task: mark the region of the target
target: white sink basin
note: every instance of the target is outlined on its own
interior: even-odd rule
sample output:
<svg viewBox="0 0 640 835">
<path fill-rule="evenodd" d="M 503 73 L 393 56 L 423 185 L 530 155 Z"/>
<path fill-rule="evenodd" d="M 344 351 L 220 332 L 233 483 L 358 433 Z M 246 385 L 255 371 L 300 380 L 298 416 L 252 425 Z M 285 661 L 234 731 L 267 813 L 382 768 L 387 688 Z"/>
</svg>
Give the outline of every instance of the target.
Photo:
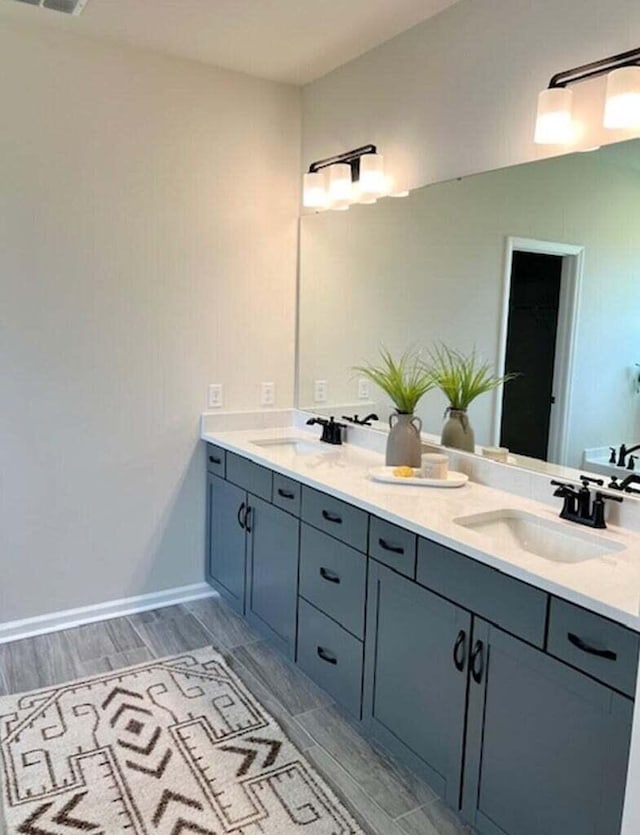
<svg viewBox="0 0 640 835">
<path fill-rule="evenodd" d="M 320 442 L 293 437 L 283 437 L 281 438 L 262 439 L 250 441 L 256 446 L 261 447 L 273 447 L 288 450 L 300 455 L 322 454 L 332 451 L 332 446 Z"/>
<path fill-rule="evenodd" d="M 601 536 L 593 534 L 576 525 L 574 529 L 566 525 L 547 520 L 526 512 L 513 509 L 502 509 L 454 519 L 455 523 L 493 540 L 502 549 L 521 549 L 553 562 L 566 563 L 577 563 L 611 554 L 623 550 L 625 546 Z"/>
</svg>

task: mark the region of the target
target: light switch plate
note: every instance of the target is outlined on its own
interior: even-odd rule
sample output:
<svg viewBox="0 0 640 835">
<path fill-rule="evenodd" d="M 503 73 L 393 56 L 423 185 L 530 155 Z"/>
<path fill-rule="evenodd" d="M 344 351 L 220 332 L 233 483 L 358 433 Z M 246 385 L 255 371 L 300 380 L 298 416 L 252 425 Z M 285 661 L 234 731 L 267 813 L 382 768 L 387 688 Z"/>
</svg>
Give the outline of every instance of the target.
<svg viewBox="0 0 640 835">
<path fill-rule="evenodd" d="M 366 378 L 360 377 L 362 378 L 358 378 L 358 399 L 365 400 L 370 400 L 370 393 L 369 382 Z"/>
</svg>

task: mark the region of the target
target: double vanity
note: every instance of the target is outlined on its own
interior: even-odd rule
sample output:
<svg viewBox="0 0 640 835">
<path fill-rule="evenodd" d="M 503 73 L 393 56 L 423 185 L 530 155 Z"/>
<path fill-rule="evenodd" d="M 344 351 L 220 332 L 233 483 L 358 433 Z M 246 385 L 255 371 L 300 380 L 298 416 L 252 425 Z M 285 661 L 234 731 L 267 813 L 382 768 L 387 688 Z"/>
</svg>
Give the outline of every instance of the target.
<svg viewBox="0 0 640 835">
<path fill-rule="evenodd" d="M 375 483 L 367 474 L 382 462 L 381 453 L 350 443 L 335 447 L 320 443 L 311 431 L 289 428 L 203 432 L 207 453 L 207 579 L 241 615 L 334 698 L 363 727 L 421 776 L 482 835 L 612 835 L 620 832 L 640 644 L 638 606 L 640 568 L 633 556 L 639 535 L 611 526 L 601 534 L 558 519 L 553 507 L 472 482 L 457 491 Z"/>
</svg>

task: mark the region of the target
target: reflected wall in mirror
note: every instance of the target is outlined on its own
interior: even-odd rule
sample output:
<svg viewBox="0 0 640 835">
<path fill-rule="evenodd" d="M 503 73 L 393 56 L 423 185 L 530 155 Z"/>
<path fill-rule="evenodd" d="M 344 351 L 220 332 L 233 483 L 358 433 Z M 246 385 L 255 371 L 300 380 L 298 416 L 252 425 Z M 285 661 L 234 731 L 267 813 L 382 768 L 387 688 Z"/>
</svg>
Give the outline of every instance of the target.
<svg viewBox="0 0 640 835">
<path fill-rule="evenodd" d="M 506 441 L 513 451 L 569 466 L 607 472 L 610 447 L 640 443 L 640 396 L 636 388 L 640 348 L 640 139 L 589 152 L 564 156 L 425 187 L 401 201 L 384 200 L 367 207 L 353 206 L 348 212 L 307 215 L 302 218 L 299 341 L 299 406 L 310 409 L 329 406 L 364 412 L 375 410 L 385 420 L 392 408 L 371 385 L 370 401 L 358 400 L 358 380 L 352 367 L 377 358 L 382 343 L 397 355 L 413 344 L 426 350 L 437 341 L 461 351 L 476 350 L 497 368 L 523 372 L 521 377 L 494 396 L 485 394 L 468 410 L 478 445 L 494 445 Z M 427 431 L 439 437 L 446 400 L 436 391 L 426 394 L 417 411 Z M 313 400 L 317 380 L 326 381 L 327 402 Z"/>
</svg>

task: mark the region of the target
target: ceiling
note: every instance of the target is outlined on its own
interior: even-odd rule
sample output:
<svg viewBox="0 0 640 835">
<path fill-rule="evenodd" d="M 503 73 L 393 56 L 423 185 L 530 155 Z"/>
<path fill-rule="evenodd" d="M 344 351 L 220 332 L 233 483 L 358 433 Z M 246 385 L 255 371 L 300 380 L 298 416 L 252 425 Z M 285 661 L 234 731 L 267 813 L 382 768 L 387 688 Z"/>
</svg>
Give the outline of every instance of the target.
<svg viewBox="0 0 640 835">
<path fill-rule="evenodd" d="M 274 80 L 296 84 L 308 83 L 453 4 L 456 0 L 305 0 L 90 0 L 84 12 L 75 17 L 8 0 L 0 0 L 0 20 L 31 22 L 223 67 Z"/>
</svg>

